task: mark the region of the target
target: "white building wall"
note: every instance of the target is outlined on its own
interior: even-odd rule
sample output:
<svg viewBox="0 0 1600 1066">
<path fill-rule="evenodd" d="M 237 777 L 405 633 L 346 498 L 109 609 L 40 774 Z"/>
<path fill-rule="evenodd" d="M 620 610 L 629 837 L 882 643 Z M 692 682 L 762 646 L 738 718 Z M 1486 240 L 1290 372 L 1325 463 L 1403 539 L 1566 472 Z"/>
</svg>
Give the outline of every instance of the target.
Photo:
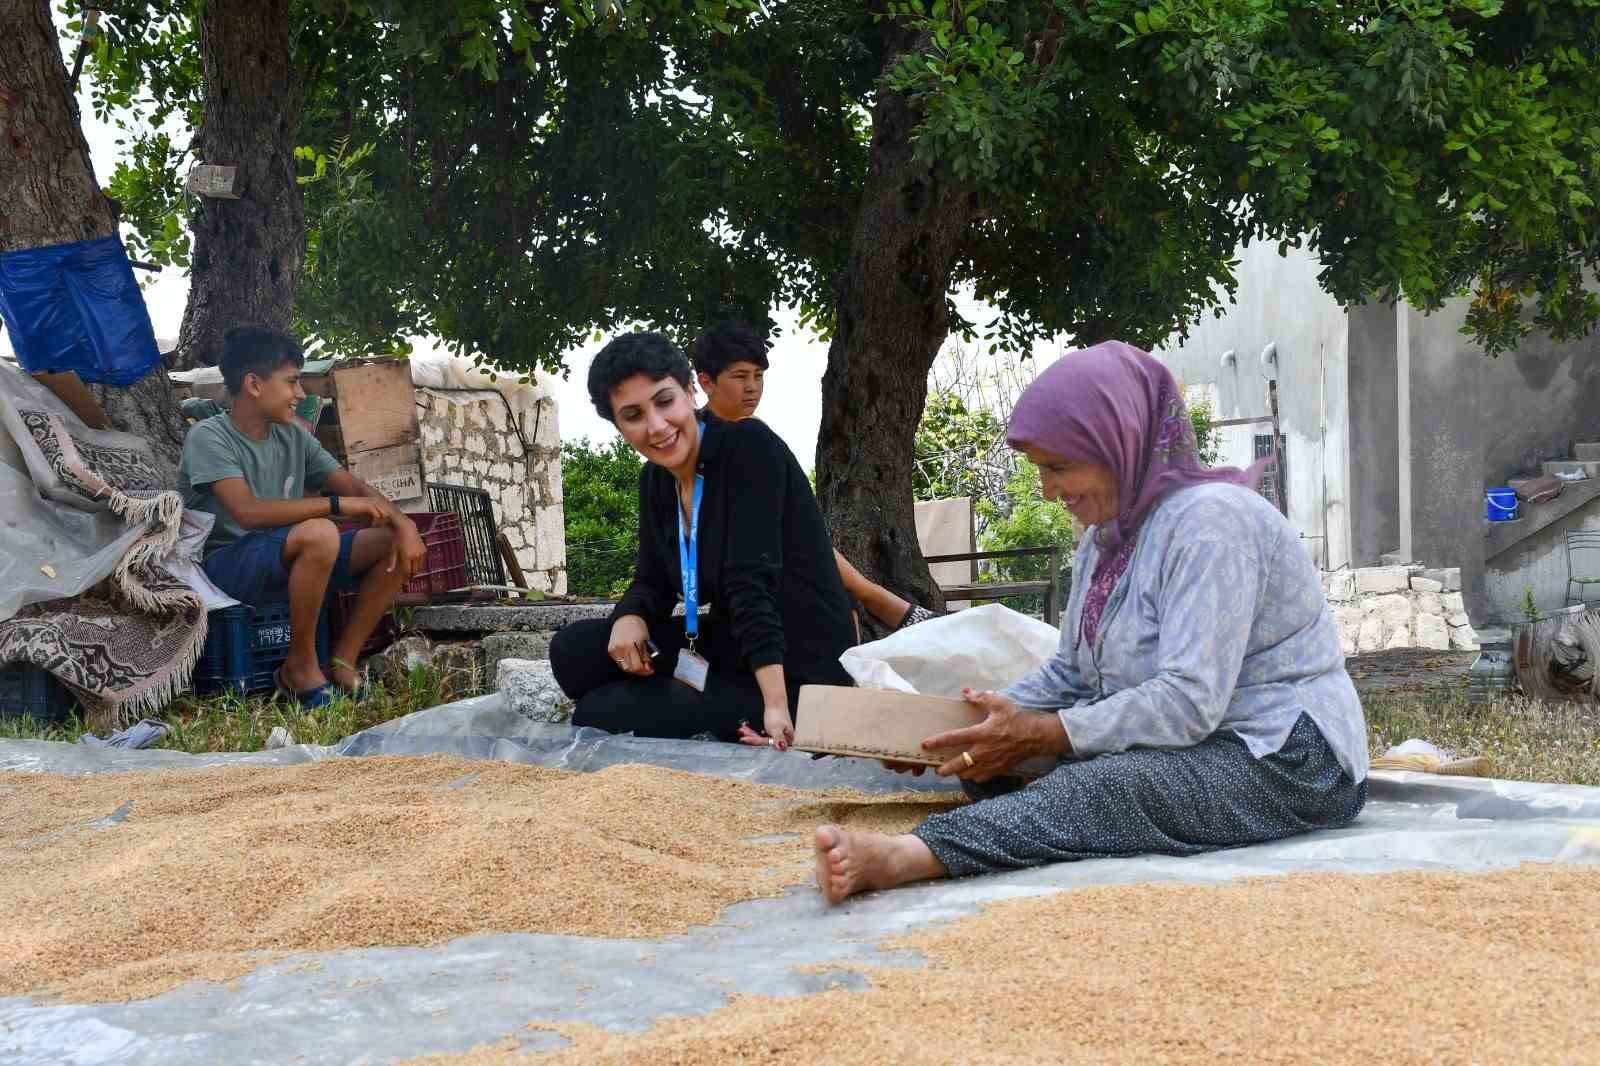
<svg viewBox="0 0 1600 1066">
<path fill-rule="evenodd" d="M 1308 551 L 1323 570 L 1349 565 L 1347 365 L 1348 333 L 1344 309 L 1319 287 L 1317 258 L 1302 248 L 1280 257 L 1276 245 L 1257 243 L 1239 250 L 1237 303 L 1224 306 L 1222 317 L 1207 317 L 1192 327 L 1187 338 L 1158 346 L 1154 351 L 1192 393 L 1200 390 L 1211 399 L 1218 420 L 1269 415 L 1268 379 L 1275 376 L 1279 383 L 1280 425 L 1285 438 L 1290 520 L 1305 540 Z M 1254 460 L 1254 435 L 1270 433 L 1269 423 L 1222 429 L 1222 464 L 1246 465 Z M 1268 344 L 1276 345 L 1276 366 L 1261 359 Z"/>
</svg>

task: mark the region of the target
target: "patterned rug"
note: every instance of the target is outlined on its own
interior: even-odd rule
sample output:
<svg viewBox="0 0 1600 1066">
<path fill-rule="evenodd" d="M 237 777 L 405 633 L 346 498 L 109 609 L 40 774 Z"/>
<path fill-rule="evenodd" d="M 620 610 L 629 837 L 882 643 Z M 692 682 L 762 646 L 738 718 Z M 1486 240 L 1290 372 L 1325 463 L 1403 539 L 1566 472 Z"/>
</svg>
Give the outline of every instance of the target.
<svg viewBox="0 0 1600 1066">
<path fill-rule="evenodd" d="M 103 506 L 144 532 L 119 562 L 110 576 L 80 595 L 27 606 L 0 625 L 0 662 L 28 662 L 50 671 L 80 698 L 96 730 L 120 727 L 163 706 L 186 687 L 205 640 L 207 615 L 200 597 L 167 569 L 164 561 L 178 546 L 183 510 L 181 496 L 166 486 L 146 455 L 133 448 L 109 447 L 74 437 L 74 428 L 60 414 L 16 403 L 17 412 L 30 440 L 17 442 L 37 448 L 61 483 L 87 501 Z"/>
</svg>

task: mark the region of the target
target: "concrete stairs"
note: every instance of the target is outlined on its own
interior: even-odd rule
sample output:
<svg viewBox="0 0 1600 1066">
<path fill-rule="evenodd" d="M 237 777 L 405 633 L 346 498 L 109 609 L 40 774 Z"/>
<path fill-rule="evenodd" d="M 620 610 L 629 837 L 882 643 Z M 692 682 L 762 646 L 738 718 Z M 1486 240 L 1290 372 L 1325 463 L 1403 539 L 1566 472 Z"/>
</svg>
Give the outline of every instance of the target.
<svg viewBox="0 0 1600 1066">
<path fill-rule="evenodd" d="M 1572 459 L 1544 461 L 1541 465 L 1542 474 L 1560 476 L 1569 478 L 1578 473 L 1582 473 L 1591 478 L 1600 477 L 1600 459 L 1589 461 Z"/>
<path fill-rule="evenodd" d="M 1513 523 L 1485 523 L 1487 556 L 1491 558 L 1523 541 L 1581 507 L 1600 497 L 1600 441 L 1574 443 L 1571 458 L 1541 462 L 1541 474 L 1558 476 L 1565 475 L 1564 480 L 1576 473 L 1586 474 L 1588 478 L 1567 482 L 1561 495 L 1554 500 L 1543 504 L 1521 503 L 1523 520 Z"/>
<path fill-rule="evenodd" d="M 1572 458 L 1546 461 L 1541 464 L 1542 474 L 1569 478 L 1578 473 L 1586 474 L 1590 478 L 1600 478 L 1600 442 L 1579 442 L 1574 445 Z"/>
</svg>

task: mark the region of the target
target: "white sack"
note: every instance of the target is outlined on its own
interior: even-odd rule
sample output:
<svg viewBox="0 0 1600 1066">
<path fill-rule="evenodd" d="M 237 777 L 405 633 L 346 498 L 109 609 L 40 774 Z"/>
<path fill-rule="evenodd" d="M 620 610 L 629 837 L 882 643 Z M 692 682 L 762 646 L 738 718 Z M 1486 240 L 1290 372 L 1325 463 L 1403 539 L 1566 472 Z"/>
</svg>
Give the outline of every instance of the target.
<svg viewBox="0 0 1600 1066">
<path fill-rule="evenodd" d="M 1015 681 L 1054 653 L 1061 637 L 1057 629 L 996 603 L 961 611 L 903 629 L 883 639 L 847 650 L 839 661 L 860 687 L 959 698 L 963 689 L 998 690 Z"/>
</svg>

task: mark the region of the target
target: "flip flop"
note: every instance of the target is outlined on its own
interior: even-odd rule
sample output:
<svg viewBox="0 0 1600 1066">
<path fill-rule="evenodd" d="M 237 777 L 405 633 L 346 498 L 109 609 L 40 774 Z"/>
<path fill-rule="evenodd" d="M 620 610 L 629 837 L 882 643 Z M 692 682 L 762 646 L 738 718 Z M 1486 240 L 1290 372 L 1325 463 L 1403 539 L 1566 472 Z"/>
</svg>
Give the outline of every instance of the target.
<svg viewBox="0 0 1600 1066">
<path fill-rule="evenodd" d="M 288 697 L 306 709 L 318 709 L 326 706 L 333 700 L 332 685 L 324 684 L 305 691 L 296 691 L 289 687 L 283 676 L 283 667 L 279 666 L 274 674 L 274 682 L 278 693 Z"/>
</svg>

